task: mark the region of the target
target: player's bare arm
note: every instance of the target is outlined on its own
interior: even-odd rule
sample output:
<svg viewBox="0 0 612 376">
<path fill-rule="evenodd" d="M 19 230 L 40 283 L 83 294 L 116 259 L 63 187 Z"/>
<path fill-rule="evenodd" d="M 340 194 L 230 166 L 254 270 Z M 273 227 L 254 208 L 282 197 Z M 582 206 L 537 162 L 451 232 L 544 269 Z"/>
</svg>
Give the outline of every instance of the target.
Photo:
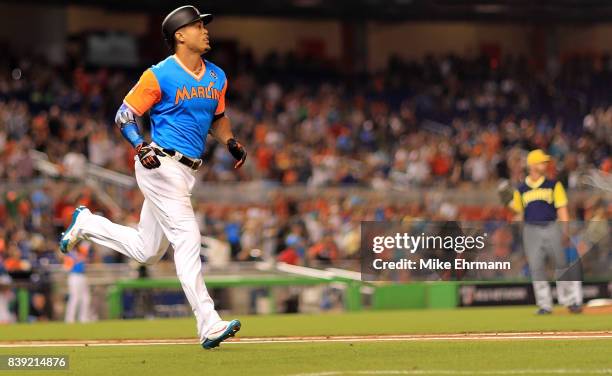
<svg viewBox="0 0 612 376">
<path fill-rule="evenodd" d="M 236 140 L 231 129 L 231 122 L 228 117 L 220 114 L 212 124 L 210 130 L 210 134 L 219 142 L 227 146 L 228 150 L 237 161 L 233 168 L 239 169 L 243 165 L 246 160 L 247 154 L 246 150 L 241 143 Z"/>
</svg>

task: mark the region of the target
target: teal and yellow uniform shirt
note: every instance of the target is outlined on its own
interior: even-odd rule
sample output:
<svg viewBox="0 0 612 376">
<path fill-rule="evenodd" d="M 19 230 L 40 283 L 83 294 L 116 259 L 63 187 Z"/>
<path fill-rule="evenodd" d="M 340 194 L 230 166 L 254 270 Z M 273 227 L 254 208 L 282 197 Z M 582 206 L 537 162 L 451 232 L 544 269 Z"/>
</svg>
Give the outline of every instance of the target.
<svg viewBox="0 0 612 376">
<path fill-rule="evenodd" d="M 528 176 L 514 193 L 513 199 L 510 205 L 512 209 L 519 213 L 523 214 L 525 223 L 545 223 L 557 220 L 557 209 L 567 206 L 568 200 L 564 187 L 560 182 L 543 177 L 533 182 Z"/>
</svg>

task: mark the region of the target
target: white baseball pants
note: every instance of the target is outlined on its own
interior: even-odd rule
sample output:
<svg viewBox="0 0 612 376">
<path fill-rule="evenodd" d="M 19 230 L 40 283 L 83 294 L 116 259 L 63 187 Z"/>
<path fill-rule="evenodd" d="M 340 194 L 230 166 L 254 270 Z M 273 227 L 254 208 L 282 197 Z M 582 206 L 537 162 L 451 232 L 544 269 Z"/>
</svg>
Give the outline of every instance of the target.
<svg viewBox="0 0 612 376">
<path fill-rule="evenodd" d="M 210 328 L 221 319 L 214 307 L 214 303 L 207 290 L 201 274 L 202 264 L 200 259 L 201 237 L 190 199 L 192 189 L 195 183 L 195 171 L 169 157 L 160 157 L 161 167 L 154 169 L 147 169 L 142 166 L 139 160 L 135 157 L 135 172 L 137 183 L 145 198 L 142 207 L 138 229 L 116 224 L 101 216 L 93 215 L 84 218 L 80 236 L 115 250 L 143 264 L 153 264 L 160 260 L 171 243 L 174 250 L 174 258 L 177 275 L 196 318 L 198 335 L 202 343 Z"/>
<path fill-rule="evenodd" d="M 91 299 L 90 296 L 89 286 L 85 275 L 80 273 L 69 273 L 67 280 L 69 297 L 67 302 L 65 316 L 65 322 L 69 323 L 73 323 L 78 315 L 79 322 L 86 322 L 90 321 L 90 316 L 89 311 Z"/>
</svg>

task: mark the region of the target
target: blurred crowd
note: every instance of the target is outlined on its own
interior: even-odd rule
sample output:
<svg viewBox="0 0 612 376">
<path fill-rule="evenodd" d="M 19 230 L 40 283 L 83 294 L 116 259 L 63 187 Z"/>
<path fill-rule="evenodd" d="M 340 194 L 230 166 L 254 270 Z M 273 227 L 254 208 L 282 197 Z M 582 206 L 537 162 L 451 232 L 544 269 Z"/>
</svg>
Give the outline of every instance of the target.
<svg viewBox="0 0 612 376">
<path fill-rule="evenodd" d="M 608 58 L 575 58 L 540 69 L 522 58 L 509 58 L 502 61 L 482 56 L 472 59 L 453 56 L 427 57 L 420 61 L 391 60 L 386 70 L 370 75 L 344 74 L 330 66 L 297 60 L 292 56 L 271 55 L 258 65 L 247 52 L 229 69 L 228 112 L 239 138 L 249 149 L 250 162 L 238 172 L 233 171 L 231 156 L 210 139 L 202 178 L 206 181 L 263 180 L 283 185 L 336 186 L 355 185 L 383 189 L 393 186 L 456 186 L 462 184 L 491 185 L 501 178 L 521 180 L 524 151 L 536 148 L 546 149 L 556 158 L 558 170 L 570 186 L 578 183 L 567 176 L 593 167 L 609 172 L 612 168 L 612 111 L 608 90 L 612 83 L 612 61 Z M 137 80 L 140 71 L 102 68 L 87 69 L 81 65 L 54 67 L 36 59 L 12 59 L 5 57 L 0 65 L 0 178 L 11 180 L 27 179 L 35 173 L 27 150 L 34 149 L 47 154 L 50 160 L 58 164 L 64 175 L 78 177 L 84 173 L 87 162 L 127 174 L 133 169 L 133 151 L 113 123 L 114 114 L 125 94 Z M 146 117 L 141 125 L 148 130 Z"/>
<path fill-rule="evenodd" d="M 418 221 L 437 222 L 454 221 L 483 223 L 484 227 L 509 221 L 513 215 L 509 209 L 497 204 L 461 204 L 439 195 L 424 195 L 423 200 L 396 202 L 358 193 L 325 193 L 316 196 L 302 197 L 285 194 L 280 191 L 268 202 L 257 204 L 242 204 L 194 200 L 194 207 L 201 234 L 215 239 L 227 247 L 230 259 L 237 261 L 266 261 L 275 260 L 300 265 L 312 265 L 348 262 L 359 260 L 360 238 L 360 225 L 362 221 L 393 221 L 397 222 Z M 70 223 L 75 206 L 86 205 L 93 212 L 129 226 L 137 227 L 143 197 L 136 187 L 123 193 L 127 203 L 122 211 L 113 211 L 94 189 L 71 180 L 46 180 L 23 187 L 19 190 L 8 190 L 0 203 L 0 271 L 27 272 L 59 263 L 57 245 L 58 236 Z M 607 224 L 612 207 L 598 195 L 589 198 L 572 202 L 570 207 L 571 217 L 584 224 L 580 232 L 591 222 Z M 119 253 L 87 242 L 84 254 L 88 255 L 88 262 L 103 263 L 126 262 L 126 258 Z M 604 228 L 594 230 L 597 234 L 610 232 Z M 511 251 L 518 251 L 521 244 L 515 244 Z M 602 237 L 593 235 L 598 243 Z M 508 254 L 499 254 L 501 260 Z M 576 244 L 584 239 L 578 238 Z M 171 252 L 165 258 L 171 258 Z"/>
</svg>

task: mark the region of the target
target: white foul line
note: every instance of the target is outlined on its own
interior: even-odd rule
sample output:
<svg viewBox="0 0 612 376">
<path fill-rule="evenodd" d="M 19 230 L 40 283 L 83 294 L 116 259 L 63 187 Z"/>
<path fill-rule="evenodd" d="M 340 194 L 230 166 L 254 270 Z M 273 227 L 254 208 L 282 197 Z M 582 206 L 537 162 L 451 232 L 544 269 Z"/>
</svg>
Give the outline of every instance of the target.
<svg viewBox="0 0 612 376">
<path fill-rule="evenodd" d="M 355 342 L 408 342 L 431 341 L 475 341 L 540 340 L 577 340 L 600 339 L 612 339 L 612 332 L 535 332 L 513 333 L 487 333 L 428 335 L 395 335 L 363 336 L 320 336 L 298 337 L 255 337 L 235 338 L 224 342 L 224 344 L 263 344 L 286 343 L 332 343 Z M 58 340 L 36 341 L 8 341 L 0 342 L 0 348 L 56 347 L 76 347 L 125 346 L 179 345 L 198 345 L 197 341 L 193 339 L 152 339 L 130 340 L 110 339 L 112 340 Z"/>
<path fill-rule="evenodd" d="M 528 375 L 535 374 L 539 375 L 546 374 L 612 374 L 612 369 L 522 369 L 500 370 L 489 370 L 485 371 L 479 370 L 446 370 L 442 369 L 440 370 L 371 370 L 349 371 L 330 371 L 311 373 L 304 373 L 288 375 L 289 376 L 332 376 L 355 375 L 436 375 L 440 374 L 447 375 Z"/>
</svg>

